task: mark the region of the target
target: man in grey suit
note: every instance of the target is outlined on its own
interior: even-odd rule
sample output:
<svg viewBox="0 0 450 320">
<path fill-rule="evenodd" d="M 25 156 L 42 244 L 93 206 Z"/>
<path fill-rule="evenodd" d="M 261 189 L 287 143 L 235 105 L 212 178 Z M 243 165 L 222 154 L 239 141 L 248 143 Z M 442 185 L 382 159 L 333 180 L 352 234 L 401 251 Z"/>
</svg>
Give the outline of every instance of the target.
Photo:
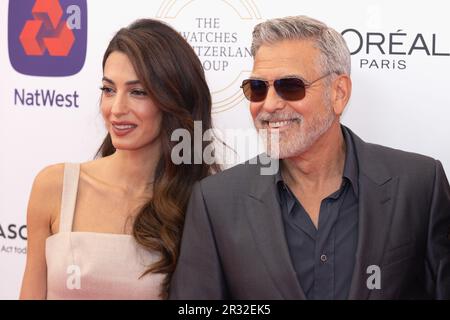
<svg viewBox="0 0 450 320">
<path fill-rule="evenodd" d="M 268 140 L 277 133 L 279 139 L 277 155 L 268 150 L 270 157 L 280 159 L 280 170 L 272 175 L 261 175 L 262 161 L 245 163 L 203 180 L 194 187 L 187 211 L 177 266 L 171 282 L 170 299 L 450 299 L 450 188 L 441 163 L 431 158 L 364 142 L 349 129 L 340 124 L 340 117 L 351 95 L 350 62 L 349 51 L 341 35 L 321 22 L 304 16 L 269 20 L 254 27 L 252 48 L 254 64 L 251 78 L 242 83 L 245 96 L 250 100 L 250 109 L 256 128 L 268 132 Z"/>
</svg>

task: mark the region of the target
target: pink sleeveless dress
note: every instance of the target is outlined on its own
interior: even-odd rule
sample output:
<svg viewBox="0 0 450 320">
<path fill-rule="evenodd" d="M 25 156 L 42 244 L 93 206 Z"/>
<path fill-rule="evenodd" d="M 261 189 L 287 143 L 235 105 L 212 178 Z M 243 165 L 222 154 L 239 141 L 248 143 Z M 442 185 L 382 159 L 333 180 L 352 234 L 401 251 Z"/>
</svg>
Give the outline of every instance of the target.
<svg viewBox="0 0 450 320">
<path fill-rule="evenodd" d="M 165 275 L 152 273 L 142 276 L 147 267 L 158 259 L 158 254 L 152 253 L 137 244 L 132 235 L 88 232 L 72 232 L 72 226 L 76 201 L 80 168 L 80 164 L 69 164 L 65 164 L 59 232 L 47 238 L 46 243 L 47 283 L 47 299 L 160 299 L 161 284 Z"/>
</svg>

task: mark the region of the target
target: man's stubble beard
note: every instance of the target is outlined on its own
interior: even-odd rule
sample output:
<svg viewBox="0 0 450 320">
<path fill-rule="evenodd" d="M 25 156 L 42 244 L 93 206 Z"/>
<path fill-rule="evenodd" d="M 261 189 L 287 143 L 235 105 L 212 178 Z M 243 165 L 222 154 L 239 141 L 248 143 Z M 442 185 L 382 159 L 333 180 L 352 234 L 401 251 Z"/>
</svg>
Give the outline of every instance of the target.
<svg viewBox="0 0 450 320">
<path fill-rule="evenodd" d="M 333 111 L 330 100 L 324 97 L 326 105 L 326 113 L 319 115 L 315 114 L 313 118 L 306 122 L 301 114 L 294 112 L 282 113 L 284 112 L 269 114 L 267 113 L 259 114 L 255 120 L 255 125 L 258 131 L 266 145 L 267 154 L 272 158 L 281 159 L 299 156 L 310 148 L 323 134 L 329 130 L 337 116 Z M 279 130 L 267 130 L 262 124 L 262 120 L 268 121 L 273 118 L 281 119 L 293 118 L 297 119 L 291 123 L 289 128 L 283 132 L 279 132 Z"/>
</svg>

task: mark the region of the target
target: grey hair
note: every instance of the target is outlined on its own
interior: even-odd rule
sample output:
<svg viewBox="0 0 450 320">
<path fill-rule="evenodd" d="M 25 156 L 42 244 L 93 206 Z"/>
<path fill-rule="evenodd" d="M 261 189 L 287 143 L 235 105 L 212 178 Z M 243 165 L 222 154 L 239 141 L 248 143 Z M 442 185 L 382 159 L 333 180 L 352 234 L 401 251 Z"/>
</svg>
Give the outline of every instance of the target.
<svg viewBox="0 0 450 320">
<path fill-rule="evenodd" d="M 312 40 L 316 48 L 320 50 L 319 63 L 320 67 L 324 73 L 350 74 L 351 70 L 351 63 L 350 52 L 342 35 L 322 22 L 306 16 L 290 16 L 288 17 L 271 19 L 256 25 L 253 31 L 253 36 L 251 48 L 251 52 L 254 57 L 259 48 L 263 45 L 270 45 L 283 40 Z"/>
</svg>

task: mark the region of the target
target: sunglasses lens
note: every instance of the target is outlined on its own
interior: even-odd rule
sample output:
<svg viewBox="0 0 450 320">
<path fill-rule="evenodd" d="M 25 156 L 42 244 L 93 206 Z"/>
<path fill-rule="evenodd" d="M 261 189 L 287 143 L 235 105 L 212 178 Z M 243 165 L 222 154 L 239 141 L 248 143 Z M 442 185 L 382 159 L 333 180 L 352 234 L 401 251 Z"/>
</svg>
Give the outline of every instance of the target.
<svg viewBox="0 0 450 320">
<path fill-rule="evenodd" d="M 303 99 L 305 95 L 305 84 L 301 79 L 297 78 L 283 78 L 274 81 L 274 86 L 277 93 L 280 97 L 286 100 L 291 101 L 295 101 Z M 268 90 L 268 86 L 266 82 L 262 80 L 252 79 L 243 80 L 242 87 L 245 96 L 249 101 L 254 102 L 261 102 L 266 98 Z"/>
<path fill-rule="evenodd" d="M 242 86 L 244 94 L 247 99 L 252 102 L 259 102 L 264 100 L 267 94 L 268 88 L 266 82 L 259 80 L 253 79 L 243 80 Z"/>
<path fill-rule="evenodd" d="M 294 101 L 303 99 L 305 95 L 305 86 L 304 82 L 300 79 L 296 78 L 285 78 L 274 81 L 274 86 L 278 94 L 284 99 L 290 101 Z"/>
</svg>

